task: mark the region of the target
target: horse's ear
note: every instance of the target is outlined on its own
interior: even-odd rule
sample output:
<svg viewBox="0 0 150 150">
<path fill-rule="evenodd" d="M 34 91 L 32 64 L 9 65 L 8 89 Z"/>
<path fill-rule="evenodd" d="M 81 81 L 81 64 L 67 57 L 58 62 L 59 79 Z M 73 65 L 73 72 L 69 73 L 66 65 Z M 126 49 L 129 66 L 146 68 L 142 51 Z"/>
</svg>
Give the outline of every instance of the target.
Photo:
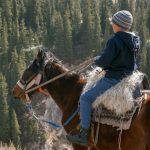
<svg viewBox="0 0 150 150">
<path fill-rule="evenodd" d="M 44 55 L 44 53 L 42 49 L 40 48 L 38 48 L 37 59 L 42 59 Z"/>
<path fill-rule="evenodd" d="M 42 48 L 39 48 L 37 49 L 38 51 L 36 58 L 35 57 L 36 63 L 37 65 L 42 68 L 44 63 L 45 57 L 45 53 Z"/>
</svg>

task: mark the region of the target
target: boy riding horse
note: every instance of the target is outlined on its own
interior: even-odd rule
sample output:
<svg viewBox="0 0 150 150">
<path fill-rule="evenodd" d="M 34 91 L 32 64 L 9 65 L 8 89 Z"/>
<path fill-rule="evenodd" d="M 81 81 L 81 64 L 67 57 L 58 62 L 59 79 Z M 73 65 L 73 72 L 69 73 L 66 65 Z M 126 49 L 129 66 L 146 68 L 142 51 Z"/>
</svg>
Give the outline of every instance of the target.
<svg viewBox="0 0 150 150">
<path fill-rule="evenodd" d="M 133 71 L 137 69 L 136 61 L 137 55 L 137 53 L 140 47 L 139 37 L 134 34 L 135 33 L 129 32 L 133 22 L 133 18 L 131 13 L 129 11 L 123 10 L 114 14 L 112 18 L 110 20 L 114 33 L 112 37 L 108 40 L 107 44 L 103 51 L 103 53 L 99 56 L 95 57 L 95 65 L 99 66 L 99 67 L 103 68 L 106 72 L 105 76 L 96 83 L 92 88 L 81 95 L 80 100 L 80 117 L 81 121 L 80 124 L 81 128 L 80 129 L 77 133 L 73 134 L 69 134 L 68 133 L 67 138 L 70 142 L 79 144 L 84 145 L 88 145 L 89 128 L 90 130 L 91 114 L 92 110 L 91 106 L 94 101 L 95 101 L 97 97 L 101 95 L 109 89 L 118 83 L 124 78 L 133 73 Z"/>
</svg>

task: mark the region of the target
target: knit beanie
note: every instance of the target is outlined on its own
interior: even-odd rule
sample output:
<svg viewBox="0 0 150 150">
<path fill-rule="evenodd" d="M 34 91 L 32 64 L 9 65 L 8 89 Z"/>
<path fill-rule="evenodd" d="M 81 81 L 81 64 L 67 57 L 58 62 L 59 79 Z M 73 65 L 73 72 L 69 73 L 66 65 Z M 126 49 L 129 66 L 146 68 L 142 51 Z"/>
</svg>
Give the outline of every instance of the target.
<svg viewBox="0 0 150 150">
<path fill-rule="evenodd" d="M 130 29 L 132 25 L 133 21 L 133 17 L 131 13 L 130 12 L 126 10 L 121 10 L 123 11 L 117 11 L 119 12 L 115 13 L 111 19 L 111 22 L 123 28 L 124 29 Z"/>
</svg>

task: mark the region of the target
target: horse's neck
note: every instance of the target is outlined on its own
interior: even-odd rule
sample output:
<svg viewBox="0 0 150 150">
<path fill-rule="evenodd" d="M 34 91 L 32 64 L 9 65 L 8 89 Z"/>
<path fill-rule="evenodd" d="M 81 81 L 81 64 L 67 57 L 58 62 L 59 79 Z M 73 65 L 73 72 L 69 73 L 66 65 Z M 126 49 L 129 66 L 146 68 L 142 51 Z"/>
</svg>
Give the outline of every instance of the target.
<svg viewBox="0 0 150 150">
<path fill-rule="evenodd" d="M 78 101 L 84 85 L 86 84 L 86 80 L 84 79 L 80 79 L 80 77 L 76 75 L 68 75 L 70 76 L 65 76 L 65 77 L 57 81 L 56 81 L 47 88 L 49 91 L 52 97 L 56 103 L 62 111 L 63 113 L 67 113 L 68 115 L 77 108 Z"/>
</svg>

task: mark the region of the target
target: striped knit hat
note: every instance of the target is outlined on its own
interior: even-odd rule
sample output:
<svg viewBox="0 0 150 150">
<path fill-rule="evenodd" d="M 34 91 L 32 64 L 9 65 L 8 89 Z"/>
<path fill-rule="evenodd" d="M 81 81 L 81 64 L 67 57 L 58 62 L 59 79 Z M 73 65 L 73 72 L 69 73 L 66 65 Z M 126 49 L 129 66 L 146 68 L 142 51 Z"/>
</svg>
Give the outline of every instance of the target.
<svg viewBox="0 0 150 150">
<path fill-rule="evenodd" d="M 111 22 L 125 29 L 130 29 L 132 25 L 133 21 L 133 16 L 132 15 L 129 11 L 123 10 L 122 11 L 118 11 L 118 12 L 114 14 L 111 20 Z"/>
</svg>

